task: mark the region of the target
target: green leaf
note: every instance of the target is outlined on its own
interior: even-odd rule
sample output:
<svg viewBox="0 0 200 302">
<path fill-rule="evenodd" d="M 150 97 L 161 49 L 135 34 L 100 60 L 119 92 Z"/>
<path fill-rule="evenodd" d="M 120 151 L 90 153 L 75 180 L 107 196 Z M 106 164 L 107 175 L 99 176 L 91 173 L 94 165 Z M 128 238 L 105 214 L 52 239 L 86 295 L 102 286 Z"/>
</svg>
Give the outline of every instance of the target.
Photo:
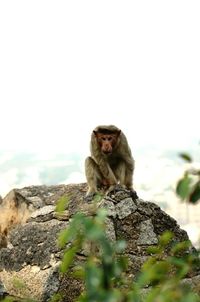
<svg viewBox="0 0 200 302">
<path fill-rule="evenodd" d="M 156 297 L 157 299 L 159 295 L 161 290 L 159 287 L 154 287 L 156 288 L 152 288 L 147 294 L 145 298 L 145 302 L 151 302 L 156 301 Z"/>
<path fill-rule="evenodd" d="M 7 296 L 9 297 L 5 297 L 5 299 L 3 299 L 3 302 L 14 302 L 17 300 L 15 298 L 11 297 Z"/>
<path fill-rule="evenodd" d="M 65 252 L 63 258 L 60 268 L 61 272 L 65 273 L 68 269 L 74 258 L 77 251 L 77 247 L 73 247 L 71 248 Z"/>
<path fill-rule="evenodd" d="M 65 195 L 64 195 L 57 201 L 56 210 L 57 212 L 61 212 L 67 209 L 67 208 L 69 201 L 69 196 Z"/>
<path fill-rule="evenodd" d="M 95 294 L 96 291 L 99 286 L 100 286 L 102 277 L 102 270 L 98 267 L 95 264 L 92 259 L 93 258 L 89 258 L 87 264 L 85 268 L 86 276 L 86 287 L 89 294 Z"/>
<path fill-rule="evenodd" d="M 97 215 L 96 213 L 95 221 L 99 222 L 100 223 L 104 223 L 107 216 L 108 216 L 108 212 L 105 208 L 101 208 L 97 210 Z"/>
<path fill-rule="evenodd" d="M 180 268 L 177 272 L 177 274 L 179 278 L 180 279 L 181 279 L 185 278 L 190 270 L 190 266 L 185 264 L 185 265 Z"/>
<path fill-rule="evenodd" d="M 85 268 L 80 266 L 76 266 L 74 269 L 73 273 L 71 274 L 76 278 L 81 279 L 85 279 L 86 275 L 85 272 Z"/>
<path fill-rule="evenodd" d="M 160 247 L 156 246 L 151 246 L 147 248 L 147 252 L 150 254 L 159 254 L 163 251 L 162 250 Z"/>
<path fill-rule="evenodd" d="M 154 267 L 154 265 L 156 262 L 156 258 L 152 257 L 151 257 L 147 259 L 148 260 L 144 262 L 142 266 L 142 271 L 144 272 L 150 270 L 153 265 Z"/>
<path fill-rule="evenodd" d="M 63 296 L 59 293 L 55 293 L 57 294 L 52 294 L 54 295 L 50 298 L 49 302 L 59 302 L 63 301 Z"/>
<path fill-rule="evenodd" d="M 95 222 L 95 220 L 93 220 L 93 218 L 88 217 L 83 221 L 84 225 L 84 232 L 85 238 L 89 239 L 90 240 L 100 240 L 104 235 L 103 225 L 102 225 L 99 223 Z"/>
<path fill-rule="evenodd" d="M 59 247 L 63 248 L 65 245 L 69 240 L 70 239 L 71 239 L 73 231 L 72 228 L 67 228 L 69 229 L 62 230 L 59 235 L 58 238 L 58 243 Z"/>
<path fill-rule="evenodd" d="M 125 272 L 128 267 L 128 259 L 129 258 L 125 257 L 122 256 L 118 258 L 115 266 L 115 275 L 119 275 L 119 272 L 121 276 L 121 274 L 124 270 Z"/>
<path fill-rule="evenodd" d="M 192 179 L 188 176 L 187 172 L 181 180 L 180 179 L 177 185 L 176 190 L 177 196 L 178 194 L 181 198 L 183 200 L 187 198 L 188 198 L 189 195 L 191 191 L 191 185 Z"/>
<path fill-rule="evenodd" d="M 191 156 L 187 153 L 180 153 L 179 156 L 186 161 L 191 163 L 192 161 L 192 160 Z"/>
<path fill-rule="evenodd" d="M 200 198 L 200 182 L 197 182 L 194 186 L 192 192 L 189 197 L 189 202 L 190 202 L 195 204 Z"/>
<path fill-rule="evenodd" d="M 172 239 L 174 235 L 173 234 L 171 231 L 167 231 L 165 232 L 160 236 L 159 241 L 159 245 L 163 247 L 167 246 Z"/>
<path fill-rule="evenodd" d="M 200 302 L 200 298 L 199 295 L 193 292 L 187 292 L 189 293 L 185 294 L 181 301 L 182 302 Z"/>
<path fill-rule="evenodd" d="M 98 203 L 99 202 L 103 199 L 103 195 L 99 193 L 96 193 L 93 199 L 93 203 L 94 202 Z"/>
<path fill-rule="evenodd" d="M 127 245 L 126 241 L 124 240 L 118 240 L 115 245 L 115 251 L 119 253 L 122 253 L 125 249 Z"/>
<path fill-rule="evenodd" d="M 175 255 L 181 252 L 186 251 L 188 250 L 191 245 L 191 242 L 189 241 L 183 241 L 178 243 L 177 243 L 172 247 L 171 252 Z"/>
</svg>

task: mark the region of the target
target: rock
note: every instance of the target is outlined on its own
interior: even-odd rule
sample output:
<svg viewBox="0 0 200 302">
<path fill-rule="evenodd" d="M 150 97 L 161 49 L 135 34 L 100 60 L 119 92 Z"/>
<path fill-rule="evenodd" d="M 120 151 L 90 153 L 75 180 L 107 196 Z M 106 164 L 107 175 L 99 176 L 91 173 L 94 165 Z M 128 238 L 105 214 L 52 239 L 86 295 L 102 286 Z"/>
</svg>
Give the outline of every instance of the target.
<svg viewBox="0 0 200 302">
<path fill-rule="evenodd" d="M 113 204 L 112 200 L 105 198 L 101 201 L 100 208 L 105 208 L 107 210 L 108 216 L 115 218 L 117 214 L 116 211 L 114 203 Z"/>
<path fill-rule="evenodd" d="M 196 275 L 198 276 L 195 276 L 191 278 L 187 278 L 183 280 L 182 279 L 182 283 L 190 286 L 192 290 L 193 290 L 199 294 L 200 296 L 200 275 Z"/>
<path fill-rule="evenodd" d="M 8 294 L 4 286 L 1 282 L 0 280 L 0 300 L 3 299 L 7 294 L 8 296 Z"/>
<path fill-rule="evenodd" d="M 140 228 L 140 233 L 139 237 L 137 241 L 137 243 L 139 246 L 142 245 L 154 245 L 158 243 L 158 239 L 154 231 L 153 225 L 151 220 L 150 219 L 142 222 L 141 221 Z"/>
<path fill-rule="evenodd" d="M 106 227 L 106 231 L 107 239 L 108 237 L 111 241 L 115 242 L 116 240 L 115 229 L 114 224 L 112 220 L 113 219 L 107 218 L 106 217 L 105 223 Z"/>
<path fill-rule="evenodd" d="M 44 207 L 38 210 L 37 210 L 31 214 L 29 219 L 27 220 L 29 221 L 33 221 L 33 220 L 38 222 L 42 222 L 47 221 L 54 218 L 55 208 L 55 206 L 53 205 L 47 205 L 49 206 L 44 206 Z"/>
<path fill-rule="evenodd" d="M 20 224 L 24 224 L 30 217 L 33 212 L 46 206 L 55 205 L 58 200 L 64 195 L 72 194 L 71 198 L 71 202 L 69 206 L 69 211 L 71 215 L 76 212 L 80 205 L 82 199 L 85 195 L 87 188 L 87 184 L 80 184 L 75 187 L 72 185 L 65 186 L 67 185 L 47 186 L 33 186 L 27 187 L 20 189 L 14 189 L 7 194 L 0 203 L 0 233 L 6 232 L 16 225 Z"/>
<path fill-rule="evenodd" d="M 116 206 L 116 212 L 120 220 L 121 219 L 122 219 L 130 215 L 130 214 L 135 212 L 137 208 L 133 200 L 131 199 L 133 198 L 127 197 L 129 198 L 125 198 L 125 199 L 120 201 Z"/>
<path fill-rule="evenodd" d="M 51 264 L 54 259 L 56 263 L 57 253 L 60 251 L 57 244 L 57 237 L 59 232 L 63 229 L 67 227 L 67 222 L 59 221 L 55 219 L 42 223 L 32 222 L 26 224 L 22 226 L 17 226 L 10 232 L 9 239 L 11 246 L 7 248 L 2 249 L 0 255 L 0 270 L 2 269 L 19 271 L 20 270 L 27 265 L 39 266 L 42 269 L 53 266 Z M 7 257 L 9 257 L 9 261 L 7 261 Z"/>
<path fill-rule="evenodd" d="M 119 188 L 109 196 L 105 196 L 100 202 L 88 204 L 84 199 L 87 188 L 87 184 L 79 184 L 75 185 L 43 186 L 33 186 L 11 191 L 2 201 L 0 207 L 2 213 L 10 213 L 10 219 L 6 220 L 0 220 L 0 239 L 2 243 L 0 251 L 0 279 L 9 295 L 24 298 L 31 298 L 40 301 L 46 301 L 54 294 L 61 293 L 63 296 L 62 301 L 69 302 L 74 301 L 83 289 L 83 283 L 68 273 L 64 276 L 59 274 L 59 266 L 62 258 L 63 252 L 59 247 L 57 242 L 58 235 L 62 229 L 66 229 L 73 214 L 80 211 L 88 215 L 95 215 L 97 208 L 102 207 L 107 209 L 108 215 L 105 222 L 106 228 L 106 233 L 109 239 L 114 242 L 118 239 L 125 239 L 127 243 L 125 253 L 129 260 L 129 265 L 128 270 L 130 275 L 134 277 L 140 269 L 142 264 L 148 259 L 149 255 L 147 251 L 148 246 L 157 244 L 159 236 L 166 230 L 171 230 L 175 236 L 175 241 L 180 242 L 188 239 L 187 233 L 179 228 L 176 221 L 164 212 L 155 204 L 138 199 L 133 192 Z M 55 212 L 55 208 L 58 201 L 63 195 L 68 202 L 68 205 L 64 212 L 60 213 Z M 76 259 L 77 263 L 82 263 L 90 250 L 90 246 L 86 246 L 81 253 Z"/>
</svg>

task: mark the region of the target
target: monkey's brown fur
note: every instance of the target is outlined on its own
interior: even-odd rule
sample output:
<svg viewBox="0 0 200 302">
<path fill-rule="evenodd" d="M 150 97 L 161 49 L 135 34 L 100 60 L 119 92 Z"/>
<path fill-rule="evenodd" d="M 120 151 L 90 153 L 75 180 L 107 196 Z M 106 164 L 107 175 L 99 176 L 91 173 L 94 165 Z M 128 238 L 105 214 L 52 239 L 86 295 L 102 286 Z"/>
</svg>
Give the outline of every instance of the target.
<svg viewBox="0 0 200 302">
<path fill-rule="evenodd" d="M 108 191 L 111 191 L 118 183 L 122 186 L 128 189 L 132 189 L 132 182 L 134 167 L 134 160 L 132 156 L 130 148 L 127 141 L 126 137 L 122 131 L 115 126 L 111 125 L 106 126 L 102 125 L 95 128 L 92 133 L 91 138 L 90 146 L 91 156 L 86 158 L 85 163 L 85 172 L 88 185 L 88 189 L 87 196 L 93 194 L 97 192 L 99 186 L 107 186 Z"/>
</svg>

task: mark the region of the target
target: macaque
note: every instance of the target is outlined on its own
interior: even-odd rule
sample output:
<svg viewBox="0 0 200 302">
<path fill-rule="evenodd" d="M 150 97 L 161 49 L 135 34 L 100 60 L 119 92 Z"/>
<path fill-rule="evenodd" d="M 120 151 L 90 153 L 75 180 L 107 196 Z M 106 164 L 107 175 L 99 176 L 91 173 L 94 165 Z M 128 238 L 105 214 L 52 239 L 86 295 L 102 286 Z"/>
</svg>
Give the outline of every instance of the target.
<svg viewBox="0 0 200 302">
<path fill-rule="evenodd" d="M 91 156 L 86 158 L 85 163 L 85 171 L 88 187 L 88 191 L 86 196 L 91 196 L 98 192 L 98 188 L 103 186 L 107 188 L 107 193 L 111 192 L 117 184 L 125 188 L 132 190 L 132 182 L 134 167 L 134 160 L 131 153 L 127 140 L 123 132 L 114 125 L 110 125 L 108 126 L 99 126 L 94 129 L 91 136 L 91 141 L 90 146 Z"/>
</svg>

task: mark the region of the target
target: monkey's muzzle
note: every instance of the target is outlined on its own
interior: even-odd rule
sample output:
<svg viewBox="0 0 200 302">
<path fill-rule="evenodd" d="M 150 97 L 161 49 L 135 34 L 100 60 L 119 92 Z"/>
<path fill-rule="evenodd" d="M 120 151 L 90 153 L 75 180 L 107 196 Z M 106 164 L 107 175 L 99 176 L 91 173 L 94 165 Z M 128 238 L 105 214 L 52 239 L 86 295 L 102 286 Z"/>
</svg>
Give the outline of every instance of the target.
<svg viewBox="0 0 200 302">
<path fill-rule="evenodd" d="M 111 155 L 112 154 L 112 150 L 104 150 L 102 151 L 104 155 Z"/>
</svg>

